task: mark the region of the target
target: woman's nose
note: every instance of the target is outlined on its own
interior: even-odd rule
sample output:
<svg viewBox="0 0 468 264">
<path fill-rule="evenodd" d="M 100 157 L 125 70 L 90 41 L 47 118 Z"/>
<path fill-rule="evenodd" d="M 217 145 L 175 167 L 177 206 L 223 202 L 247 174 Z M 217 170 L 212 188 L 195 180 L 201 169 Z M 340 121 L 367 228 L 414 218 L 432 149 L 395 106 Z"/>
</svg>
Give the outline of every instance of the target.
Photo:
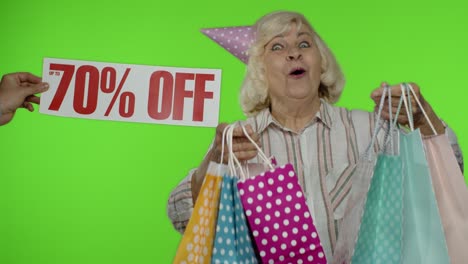
<svg viewBox="0 0 468 264">
<path fill-rule="evenodd" d="M 296 60 L 298 60 L 302 58 L 302 56 L 298 48 L 297 47 L 293 47 L 289 49 L 286 59 L 289 61 Z"/>
</svg>

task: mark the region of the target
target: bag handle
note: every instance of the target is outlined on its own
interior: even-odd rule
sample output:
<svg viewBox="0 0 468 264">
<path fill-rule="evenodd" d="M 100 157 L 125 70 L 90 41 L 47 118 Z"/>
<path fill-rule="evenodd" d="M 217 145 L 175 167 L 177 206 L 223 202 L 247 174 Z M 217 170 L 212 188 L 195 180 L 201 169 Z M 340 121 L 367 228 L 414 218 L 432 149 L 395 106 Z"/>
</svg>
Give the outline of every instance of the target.
<svg viewBox="0 0 468 264">
<path fill-rule="evenodd" d="M 240 126 L 242 129 L 245 135 L 249 140 L 257 149 L 259 158 L 266 164 L 267 164 L 270 169 L 275 169 L 272 163 L 270 160 L 264 153 L 259 146 L 255 142 L 248 134 L 244 126 L 239 121 L 231 125 L 227 125 L 229 126 L 226 133 L 227 140 L 227 144 L 229 152 L 228 166 L 232 175 L 235 175 L 236 171 L 236 166 L 241 179 L 246 179 L 248 172 L 246 173 L 242 167 L 242 165 L 233 152 L 233 132 L 236 126 Z M 245 168 L 248 170 L 248 166 Z"/>
<path fill-rule="evenodd" d="M 240 163 L 233 153 L 233 149 L 232 144 L 233 146 L 233 139 L 232 141 L 233 135 L 233 131 L 235 127 L 234 123 L 226 126 L 226 131 L 227 129 L 226 135 L 226 139 L 228 151 L 228 167 L 231 173 L 231 175 L 235 175 L 236 173 L 236 164 L 237 166 L 241 177 L 244 178 L 245 176 Z"/>
<path fill-rule="evenodd" d="M 228 166 L 231 173 L 231 175 L 236 175 L 236 166 L 237 168 L 237 172 L 239 173 L 240 179 L 245 179 L 247 178 L 246 173 L 242 167 L 242 165 L 235 155 L 233 151 L 233 132 L 236 127 L 237 121 L 236 123 L 229 125 L 229 129 L 227 131 L 227 141 L 229 158 L 228 159 Z"/>
<path fill-rule="evenodd" d="M 384 105 L 385 98 L 388 96 L 388 91 L 389 87 L 386 83 L 384 86 L 384 91 L 381 96 L 377 113 L 377 117 L 374 124 L 374 130 L 372 134 L 371 141 L 369 145 L 364 153 L 364 157 L 367 157 L 369 161 L 371 160 L 373 155 L 371 154 L 371 150 L 374 145 L 376 141 L 377 135 L 381 128 L 380 121 L 381 123 L 381 116 Z"/>
<path fill-rule="evenodd" d="M 221 145 L 222 149 L 221 154 L 220 163 L 223 163 L 224 157 L 225 142 L 226 138 L 226 133 L 229 128 L 229 125 L 227 125 L 223 130 L 222 137 L 221 142 L 222 140 L 222 147 Z"/>
<path fill-rule="evenodd" d="M 406 113 L 408 120 L 408 125 L 410 129 L 410 131 L 414 131 L 413 117 L 413 113 L 411 101 L 411 96 L 409 91 L 405 83 L 403 83 L 400 85 L 401 89 L 401 97 L 403 100 L 405 107 Z"/>
<path fill-rule="evenodd" d="M 390 148 L 393 152 L 394 148 L 394 138 L 392 134 L 393 130 L 394 132 L 395 123 L 391 121 L 394 120 L 392 111 L 389 111 L 389 120 L 388 125 L 389 127 L 385 135 L 384 142 L 385 142 L 384 147 L 384 151 L 387 152 L 387 147 L 390 143 Z M 391 109 L 392 107 L 392 101 L 391 90 L 388 86 L 387 88 L 388 105 L 388 109 Z M 395 116 L 395 120 L 398 115 L 398 111 Z"/>
<path fill-rule="evenodd" d="M 249 135 L 246 130 L 245 126 L 241 124 L 240 125 L 242 128 L 245 135 L 251 142 L 256 148 L 258 152 L 258 154 L 263 162 L 269 166 L 269 168 L 273 170 L 274 168 L 274 167 L 271 161 L 256 143 Z"/>
<path fill-rule="evenodd" d="M 229 125 L 223 129 L 221 142 L 221 154 L 219 162 L 217 168 L 217 172 L 216 170 L 217 175 L 225 176 L 224 175 L 223 171 L 223 166 L 224 154 L 225 144 L 228 142 L 225 142 L 226 136 L 229 126 Z"/>
<path fill-rule="evenodd" d="M 408 95 L 408 99 L 410 102 L 411 98 L 411 94 L 412 94 L 419 108 L 423 114 L 431 128 L 431 129 L 434 134 L 434 135 L 438 135 L 438 134 L 429 118 L 420 101 L 413 88 L 411 84 L 405 83 L 403 84 L 406 88 Z M 412 107 L 410 103 L 409 110 L 410 113 L 407 112 L 408 116 L 408 120 L 410 121 L 410 127 L 411 131 L 414 131 L 414 123 L 412 113 Z"/>
<path fill-rule="evenodd" d="M 400 85 L 401 93 L 399 104 L 397 110 L 395 114 L 395 119 L 393 120 L 392 127 L 394 128 L 398 127 L 397 126 L 398 117 L 401 111 L 401 108 L 404 102 L 405 102 L 405 107 L 407 103 L 405 101 L 405 88 L 403 84 Z"/>
</svg>

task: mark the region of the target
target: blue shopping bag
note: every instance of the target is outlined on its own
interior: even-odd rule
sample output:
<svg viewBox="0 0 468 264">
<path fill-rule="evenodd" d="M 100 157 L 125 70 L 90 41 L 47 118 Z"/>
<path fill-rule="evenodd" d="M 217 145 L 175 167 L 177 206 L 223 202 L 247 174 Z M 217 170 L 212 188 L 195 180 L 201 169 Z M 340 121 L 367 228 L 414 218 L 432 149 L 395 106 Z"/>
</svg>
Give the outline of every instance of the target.
<svg viewBox="0 0 468 264">
<path fill-rule="evenodd" d="M 411 105 L 406 102 L 405 90 L 415 95 L 412 87 L 405 85 L 402 89 L 402 100 L 405 104 L 409 122 L 410 132 L 406 133 L 402 131 L 399 135 L 397 145 L 399 149 L 398 154 L 392 157 L 379 156 L 367 197 L 359 232 L 352 259 L 353 263 L 395 263 L 411 264 L 415 263 L 434 264 L 446 264 L 450 263 L 446 242 L 429 169 L 419 129 L 414 130 Z M 421 106 L 424 116 L 429 120 Z M 417 96 L 415 100 L 420 105 Z"/>
<path fill-rule="evenodd" d="M 352 184 L 333 257 L 332 264 L 365 263 L 398 263 L 400 256 L 393 253 L 401 251 L 401 244 L 400 240 L 402 220 L 401 214 L 404 171 L 402 169 L 402 161 L 400 155 L 395 151 L 394 142 L 398 137 L 398 131 L 394 128 L 395 124 L 391 122 L 381 122 L 380 118 L 386 97 L 391 98 L 388 87 L 382 95 L 370 144 L 359 160 L 352 177 Z M 374 146 L 378 140 L 382 147 L 378 153 L 374 153 Z"/>
<path fill-rule="evenodd" d="M 218 214 L 215 237 L 212 254 L 212 259 L 211 263 L 216 264 L 224 263 L 241 264 L 253 264 L 258 263 L 253 244 L 251 239 L 249 230 L 241 203 L 239 197 L 237 189 L 237 178 L 227 175 L 226 174 L 223 178 Z"/>
<path fill-rule="evenodd" d="M 433 186 L 428 163 L 426 157 L 420 132 L 419 130 L 415 130 L 407 134 L 401 133 L 400 136 L 401 157 L 405 162 L 404 170 L 407 175 L 404 182 L 404 196 L 403 194 L 404 205 L 403 210 L 404 220 L 402 240 L 404 246 L 402 252 L 402 263 L 414 263 L 437 264 L 450 263 L 447 246 Z"/>
<path fill-rule="evenodd" d="M 450 263 L 447 245 L 435 194 L 429 167 L 421 136 L 419 129 L 414 129 L 412 110 L 411 104 L 406 103 L 405 90 L 408 97 L 408 102 L 411 102 L 411 94 L 419 106 L 435 136 L 437 133 L 426 113 L 413 89 L 410 84 L 404 84 L 404 88 L 402 87 L 403 98 L 406 106 L 409 123 L 410 133 L 400 133 L 400 151 L 402 158 L 405 162 L 404 170 L 407 174 L 404 184 L 404 206 L 403 210 L 404 220 L 402 239 L 403 246 L 402 255 L 402 263 L 416 263 L 435 264 Z"/>
<path fill-rule="evenodd" d="M 401 239 L 403 219 L 402 211 L 403 207 L 403 184 L 405 176 L 402 167 L 402 160 L 400 155 L 386 155 L 382 154 L 378 156 L 376 165 L 368 193 L 357 241 L 352 259 L 352 263 L 372 264 L 377 263 L 400 263 L 401 259 L 402 242 Z"/>
<path fill-rule="evenodd" d="M 229 160 L 227 166 L 229 170 L 226 169 L 223 178 L 221 190 L 214 242 L 213 246 L 211 263 L 216 264 L 221 263 L 244 264 L 254 264 L 258 263 L 255 249 L 251 237 L 251 233 L 244 214 L 244 210 L 242 206 L 238 192 L 237 186 L 238 178 L 232 175 L 237 175 L 234 163 L 236 159 L 232 150 L 232 133 L 235 125 L 228 125 L 223 132 L 223 136 L 226 140 Z M 224 140 L 223 141 L 223 149 L 222 153 L 224 154 Z"/>
</svg>

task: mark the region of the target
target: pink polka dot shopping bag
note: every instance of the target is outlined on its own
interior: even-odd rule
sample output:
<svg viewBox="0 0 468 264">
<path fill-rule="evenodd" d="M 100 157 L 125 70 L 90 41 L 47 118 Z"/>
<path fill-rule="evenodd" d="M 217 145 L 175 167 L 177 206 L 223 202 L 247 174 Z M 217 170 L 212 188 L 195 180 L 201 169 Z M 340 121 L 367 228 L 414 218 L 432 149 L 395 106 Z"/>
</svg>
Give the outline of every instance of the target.
<svg viewBox="0 0 468 264">
<path fill-rule="evenodd" d="M 242 178 L 237 184 L 242 204 L 262 263 L 327 263 L 320 239 L 300 185 L 292 164 L 288 164 L 278 167 L 274 167 L 258 147 L 259 155 L 271 169 L 247 179 L 241 172 Z"/>
</svg>

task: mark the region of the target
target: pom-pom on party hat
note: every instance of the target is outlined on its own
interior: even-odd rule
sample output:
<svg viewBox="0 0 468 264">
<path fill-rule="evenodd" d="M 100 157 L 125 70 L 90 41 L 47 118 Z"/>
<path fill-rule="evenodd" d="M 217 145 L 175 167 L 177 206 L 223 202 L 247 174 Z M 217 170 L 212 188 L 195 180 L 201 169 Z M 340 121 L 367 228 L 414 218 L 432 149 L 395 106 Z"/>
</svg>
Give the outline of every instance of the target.
<svg viewBox="0 0 468 264">
<path fill-rule="evenodd" d="M 247 65 L 248 60 L 247 51 L 254 40 L 254 29 L 250 26 L 238 26 L 236 27 L 213 28 L 201 29 L 201 32 L 210 38 L 239 59 Z"/>
</svg>

